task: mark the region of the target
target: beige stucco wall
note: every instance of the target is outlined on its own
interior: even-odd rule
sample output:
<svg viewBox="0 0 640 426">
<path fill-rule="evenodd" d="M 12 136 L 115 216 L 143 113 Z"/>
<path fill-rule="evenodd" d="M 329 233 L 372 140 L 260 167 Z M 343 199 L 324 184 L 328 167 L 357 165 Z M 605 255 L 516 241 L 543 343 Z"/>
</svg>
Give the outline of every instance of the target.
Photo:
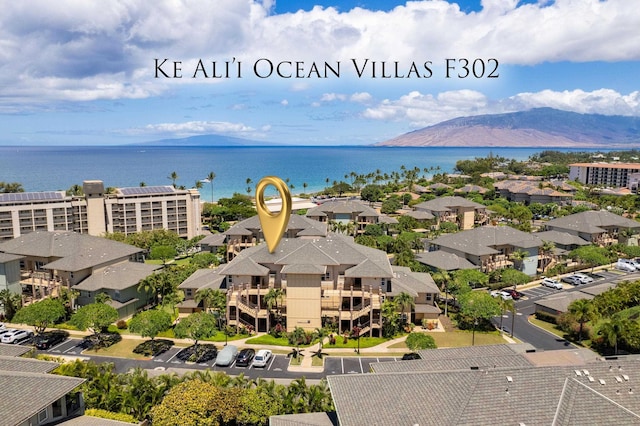
<svg viewBox="0 0 640 426">
<path fill-rule="evenodd" d="M 287 274 L 287 331 L 290 332 L 297 327 L 301 327 L 306 330 L 310 331 L 321 327 L 321 283 L 319 275 L 311 275 Z"/>
</svg>

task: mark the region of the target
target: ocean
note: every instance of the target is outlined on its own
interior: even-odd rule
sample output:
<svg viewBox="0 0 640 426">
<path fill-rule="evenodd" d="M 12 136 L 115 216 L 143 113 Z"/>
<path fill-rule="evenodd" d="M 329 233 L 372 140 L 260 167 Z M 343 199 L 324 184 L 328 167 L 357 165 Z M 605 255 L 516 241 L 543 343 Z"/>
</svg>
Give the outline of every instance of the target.
<svg viewBox="0 0 640 426">
<path fill-rule="evenodd" d="M 205 183 L 200 191 L 203 202 L 213 199 L 230 196 L 235 192 L 246 194 L 248 186 L 253 194 L 257 182 L 264 176 L 276 175 L 293 185 L 292 194 L 305 192 L 303 183 L 307 183 L 306 192 L 321 191 L 326 185 L 326 178 L 330 182 L 342 180 L 351 181 L 344 177 L 352 172 L 365 174 L 379 169 L 383 174 L 398 171 L 402 165 L 409 169 L 439 167 L 444 172 L 452 172 L 457 160 L 488 156 L 492 154 L 523 161 L 543 149 L 533 148 L 494 148 L 427 147 L 419 148 L 344 146 L 310 147 L 207 147 L 111 146 L 35 147 L 1 146 L 0 151 L 0 181 L 21 183 L 26 192 L 65 190 L 76 184 L 81 185 L 84 180 L 103 180 L 106 187 L 118 187 L 139 186 L 143 181 L 147 186 L 172 184 L 171 173 L 177 173 L 176 185 L 192 188 L 198 180 L 203 180 L 212 170 L 216 175 L 213 185 Z"/>
</svg>

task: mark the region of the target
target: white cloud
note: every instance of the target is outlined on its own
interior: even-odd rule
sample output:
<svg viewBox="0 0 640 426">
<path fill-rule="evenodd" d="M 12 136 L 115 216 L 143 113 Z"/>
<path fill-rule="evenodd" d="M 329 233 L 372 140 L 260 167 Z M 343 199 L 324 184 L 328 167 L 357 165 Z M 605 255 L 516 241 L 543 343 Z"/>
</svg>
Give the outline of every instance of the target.
<svg viewBox="0 0 640 426">
<path fill-rule="evenodd" d="M 30 2 L 5 2 L 0 19 L 0 86 L 11 91 L 3 100 L 37 102 L 43 93 L 47 99 L 82 100 L 145 97 L 166 89 L 164 82 L 153 79 L 153 59 L 225 61 L 234 59 L 248 62 L 260 58 L 348 62 L 350 58 L 407 61 L 441 60 L 448 57 L 496 57 L 504 64 L 534 64 L 546 61 L 623 61 L 640 60 L 640 33 L 637 28 L 640 17 L 640 8 L 630 7 L 629 0 L 560 0 L 517 6 L 517 0 L 483 0 L 484 10 L 465 14 L 457 5 L 442 0 L 410 1 L 387 12 L 356 8 L 345 12 L 317 6 L 313 10 L 274 16 L 272 0 L 220 0 L 204 3 L 198 0 L 145 2 L 141 1 L 79 2 L 71 0 L 50 1 L 41 0 Z M 292 82 L 292 91 L 306 87 L 305 82 Z"/>
<path fill-rule="evenodd" d="M 398 122 L 408 122 L 411 127 L 420 128 L 458 117 L 519 111 L 543 107 L 548 107 L 581 113 L 594 113 L 606 115 L 621 115 L 636 116 L 640 115 L 640 91 L 635 91 L 625 95 L 610 89 L 602 89 L 588 92 L 582 90 L 560 91 L 543 90 L 535 93 L 522 93 L 501 100 L 491 101 L 482 93 L 470 90 L 449 91 L 440 93 L 435 96 L 414 91 L 395 100 L 386 99 L 375 106 L 364 110 L 361 116 L 368 119 Z"/>
<path fill-rule="evenodd" d="M 205 121 L 191 121 L 179 123 L 166 123 L 150 124 L 140 128 L 127 129 L 124 133 L 135 135 L 169 135 L 175 137 L 184 137 L 214 133 L 238 136 L 247 136 L 255 133 L 255 129 L 240 123 Z"/>
<path fill-rule="evenodd" d="M 344 101 L 347 99 L 347 96 L 343 94 L 333 93 L 324 93 L 321 97 L 320 101 L 323 102 Z"/>
<path fill-rule="evenodd" d="M 350 96 L 350 100 L 353 102 L 362 103 L 366 103 L 370 102 L 373 98 L 371 94 L 366 92 L 358 92 L 360 93 L 355 93 Z"/>
<path fill-rule="evenodd" d="M 286 99 L 284 99 L 279 103 L 283 106 L 287 106 L 289 105 L 289 101 Z"/>
</svg>

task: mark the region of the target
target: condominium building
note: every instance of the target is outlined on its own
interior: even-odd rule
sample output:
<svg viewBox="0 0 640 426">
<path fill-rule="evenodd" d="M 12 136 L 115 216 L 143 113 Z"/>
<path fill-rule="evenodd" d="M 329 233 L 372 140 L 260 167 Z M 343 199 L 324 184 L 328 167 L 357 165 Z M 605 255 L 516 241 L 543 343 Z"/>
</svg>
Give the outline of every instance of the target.
<svg viewBox="0 0 640 426">
<path fill-rule="evenodd" d="M 570 164 L 569 178 L 587 185 L 599 185 L 617 187 L 628 187 L 630 174 L 640 172 L 640 163 L 600 163 L 578 163 Z"/>
<path fill-rule="evenodd" d="M 200 234 L 200 195 L 196 189 L 179 190 L 169 186 L 160 186 L 117 188 L 106 194 L 103 182 L 99 180 L 90 180 L 83 183 L 84 196 L 69 196 L 62 191 L 35 192 L 0 194 L 0 240 L 8 240 L 33 231 L 74 231 L 80 233 L 99 236 L 107 232 L 120 232 L 128 234 L 145 230 L 162 229 L 172 230 L 185 238 L 192 238 Z"/>
</svg>

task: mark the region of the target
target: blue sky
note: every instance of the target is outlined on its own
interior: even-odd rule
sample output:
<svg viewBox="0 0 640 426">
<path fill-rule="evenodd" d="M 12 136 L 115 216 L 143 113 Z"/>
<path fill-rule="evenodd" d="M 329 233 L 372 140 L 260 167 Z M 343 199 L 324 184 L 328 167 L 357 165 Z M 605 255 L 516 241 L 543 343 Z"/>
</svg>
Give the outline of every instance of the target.
<svg viewBox="0 0 640 426">
<path fill-rule="evenodd" d="M 538 107 L 551 107 L 584 113 L 640 116 L 640 96 L 637 79 L 640 74 L 640 11 L 624 0 L 458 0 L 422 0 L 409 2 L 380 0 L 308 1 L 255 0 L 118 1 L 41 1 L 5 3 L 0 23 L 0 145 L 73 145 L 122 144 L 209 134 L 220 134 L 259 141 L 306 145 L 375 143 L 455 117 L 518 111 Z M 456 78 L 463 69 L 459 60 L 447 79 L 446 59 L 475 60 L 477 75 L 485 66 L 482 78 Z M 170 75 L 175 61 L 183 78 L 167 78 L 155 68 L 155 59 L 167 60 L 160 69 Z M 324 63 L 340 71 L 338 76 L 324 73 Z M 497 63 L 497 78 L 485 78 Z M 223 78 L 213 78 L 212 61 Z M 388 78 L 381 78 L 383 61 Z M 226 61 L 230 63 L 228 76 L 224 76 Z M 282 76 L 274 70 L 280 62 Z M 267 76 L 269 63 L 275 72 Z"/>
</svg>

